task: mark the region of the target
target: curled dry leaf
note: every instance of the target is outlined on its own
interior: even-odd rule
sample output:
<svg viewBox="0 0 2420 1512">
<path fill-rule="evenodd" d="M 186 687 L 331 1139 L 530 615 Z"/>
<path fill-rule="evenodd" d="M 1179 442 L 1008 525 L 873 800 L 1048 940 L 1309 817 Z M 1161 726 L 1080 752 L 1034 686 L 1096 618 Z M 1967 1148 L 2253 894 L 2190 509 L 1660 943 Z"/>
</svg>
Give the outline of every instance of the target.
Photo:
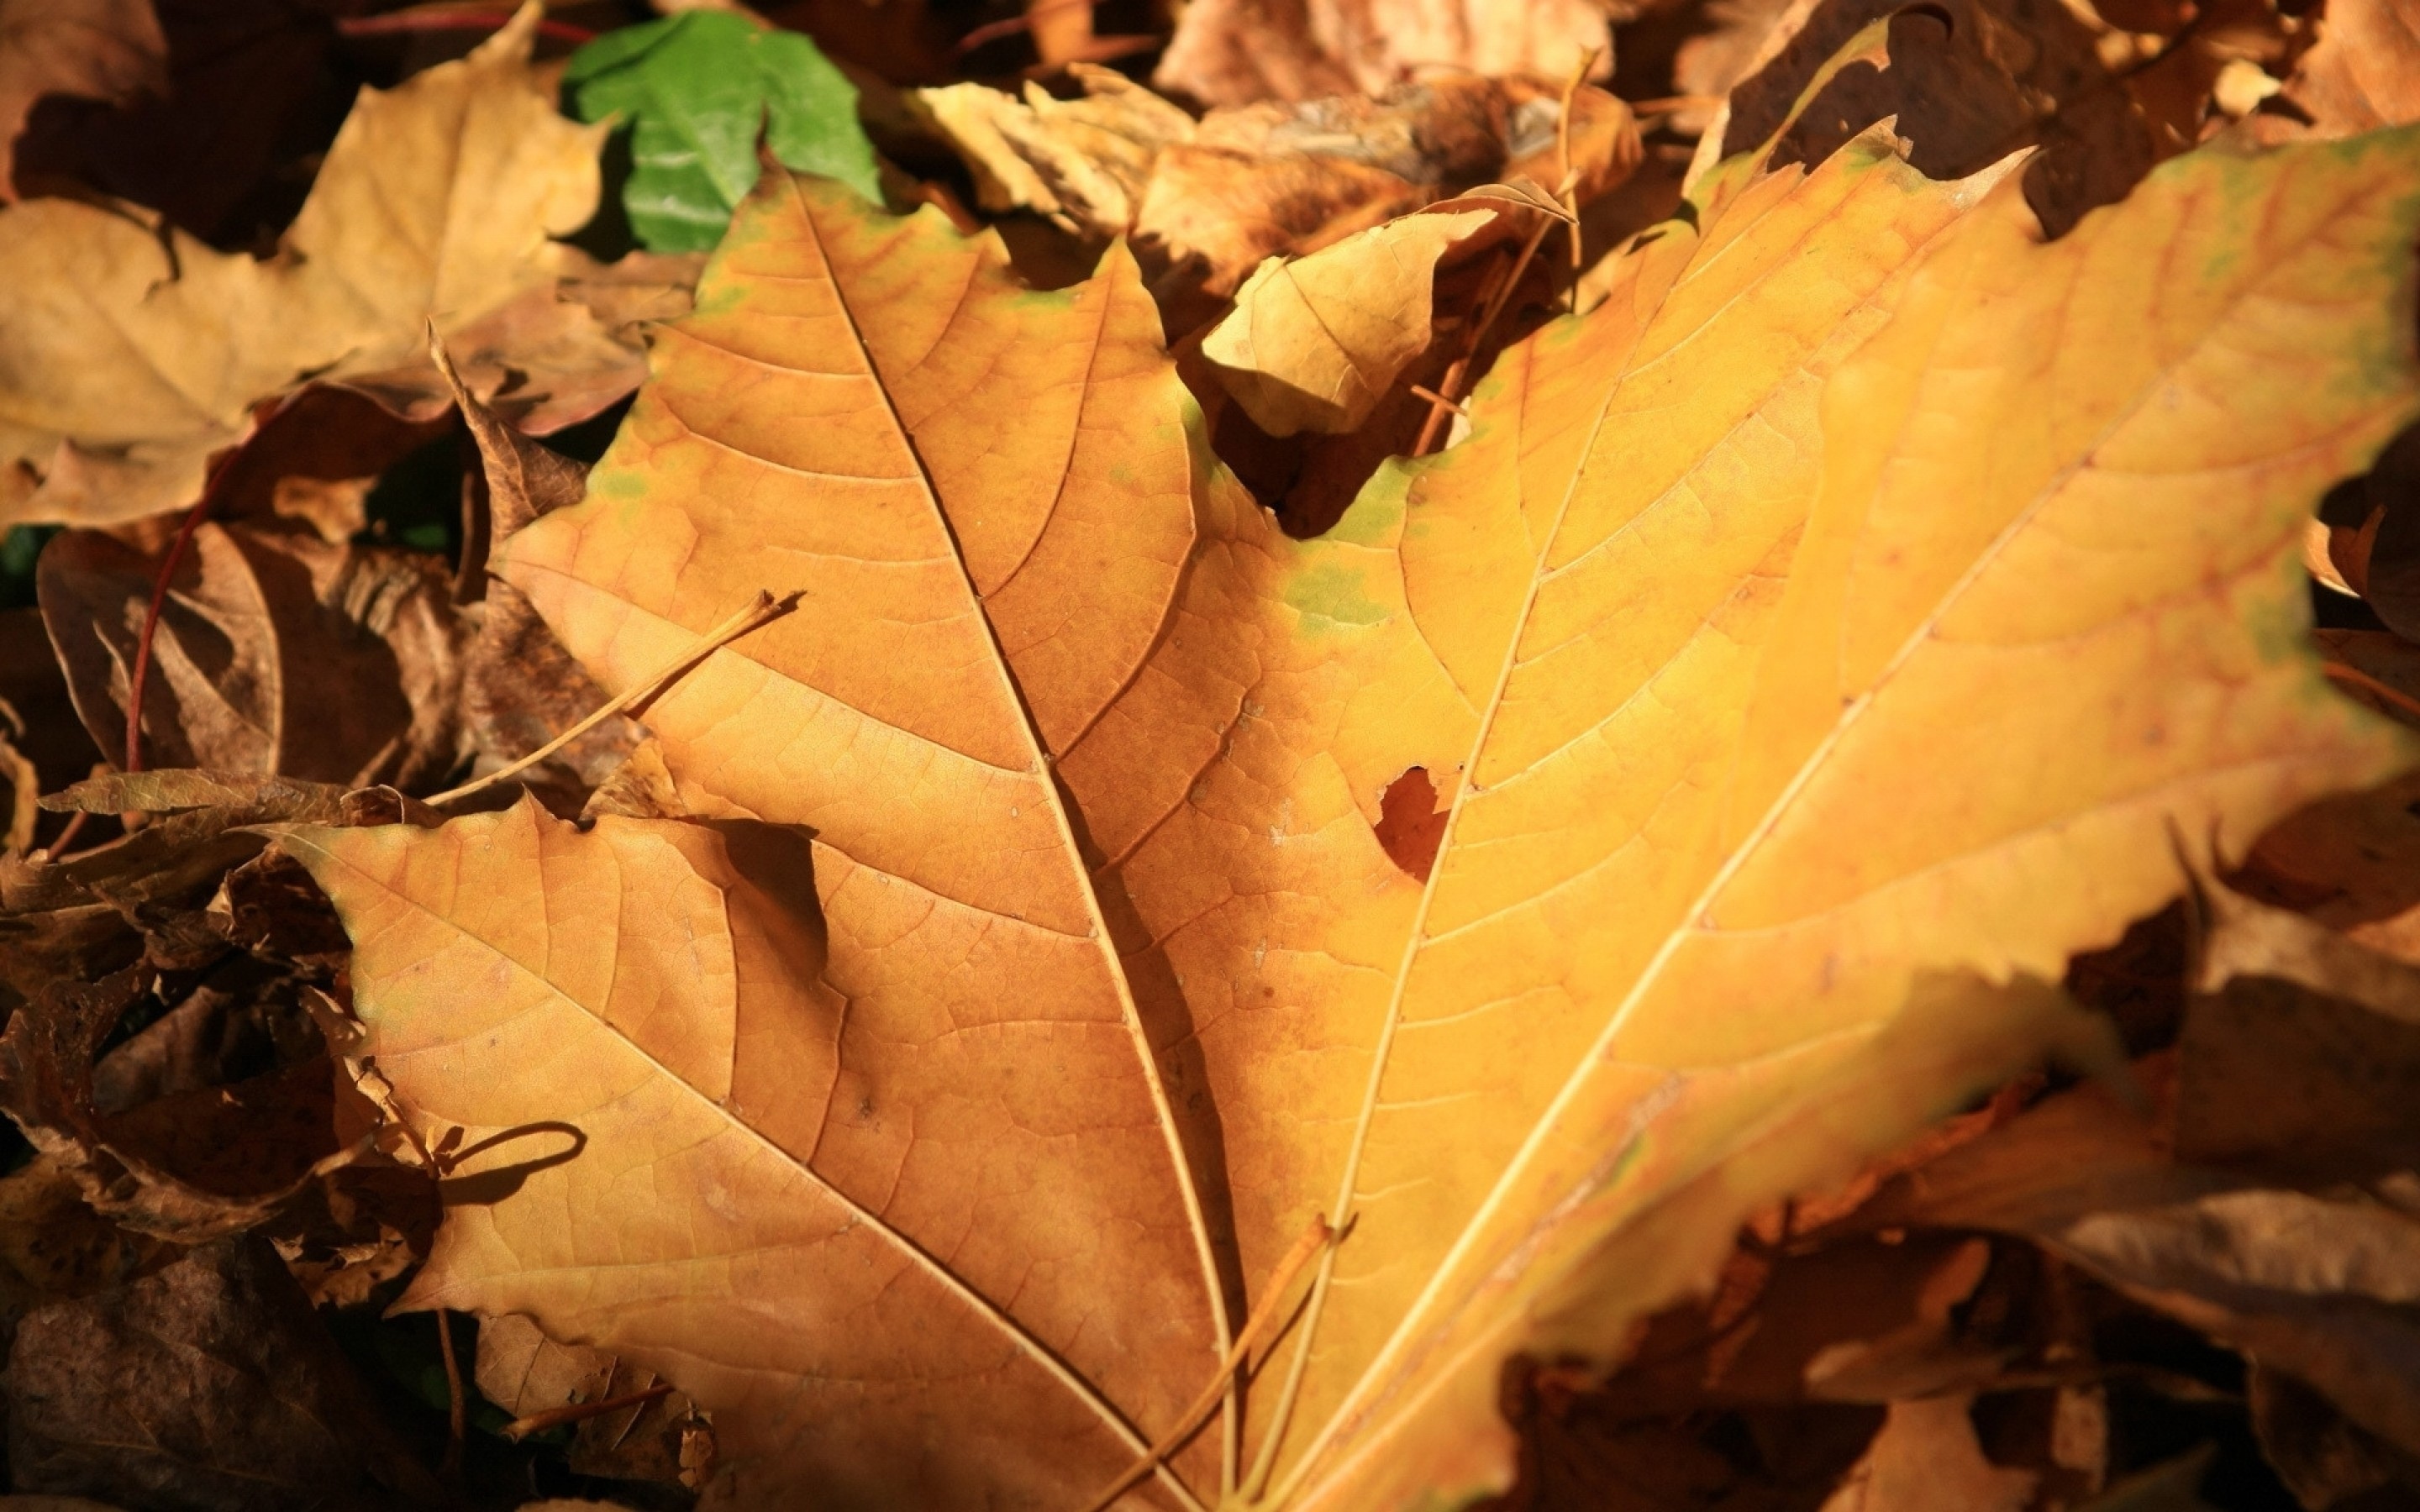
<svg viewBox="0 0 2420 1512">
<path fill-rule="evenodd" d="M 2203 896 L 2212 914 L 2197 995 L 2190 1000 L 2161 1118 L 2124 1108 L 2098 1087 L 2068 1091 L 1925 1166 L 1860 1216 L 1867 1226 L 1909 1224 L 1995 1228 L 2025 1235 L 2127 1293 L 2317 1390 L 2355 1424 L 2409 1455 L 2420 1447 L 2420 1182 L 2409 1112 L 2420 1074 L 2420 969 L 2373 953 L 2310 921 L 2212 890 Z"/>
<path fill-rule="evenodd" d="M 462 674 L 449 577 L 439 559 L 403 550 L 329 544 L 316 535 L 205 523 L 194 532 L 158 621 L 145 688 L 143 765 L 273 775 L 355 787 L 383 782 L 418 786 L 442 777 L 457 762 L 461 742 L 457 711 Z M 105 532 L 80 529 L 54 539 L 40 560 L 37 580 L 44 616 L 85 725 L 104 750 L 123 750 L 131 672 L 160 564 Z"/>
<path fill-rule="evenodd" d="M 1159 151 L 1192 137 L 1196 123 L 1183 110 L 1109 69 L 1078 63 L 1069 69 L 1086 87 L 1083 97 L 1063 102 L 1031 84 L 1020 100 L 974 83 L 908 92 L 908 104 L 963 156 L 974 178 L 979 204 L 987 210 L 1029 208 L 1058 221 L 1068 229 L 1114 234 L 1131 225 Z"/>
<path fill-rule="evenodd" d="M 167 43 L 150 0 L 8 0 L 0 5 L 0 203 L 15 199 L 13 147 L 35 103 L 44 96 L 66 95 L 124 103 L 145 93 L 163 91 L 167 83 Z"/>
<path fill-rule="evenodd" d="M 634 686 L 772 578 L 798 610 L 701 665 L 646 714 L 674 779 L 800 834 L 811 859 L 752 872 L 734 830 L 608 818 L 584 836 L 527 809 L 423 830 L 311 832 L 311 864 L 354 932 L 364 1022 L 411 1117 L 504 1142 L 481 1158 L 515 1192 L 452 1213 L 415 1301 L 508 1311 L 671 1373 L 714 1415 L 741 1497 L 973 1498 L 1032 1505 L 1097 1491 L 1198 1387 L 1312 1214 L 1350 1225 L 1253 1393 L 1243 1440 L 1284 1504 L 1379 1508 L 1500 1485 L 1510 1455 L 1497 1397 L 1508 1355 L 1612 1357 L 1637 1318 L 1710 1278 L 1746 1212 L 1843 1175 L 2051 1048 L 2105 1053 L 2106 1031 L 2040 983 L 2175 892 L 2177 844 L 2249 835 L 2308 797 L 2396 771 L 2412 743 L 2325 687 L 2301 638 L 2300 517 L 2412 415 L 2412 358 L 2373 311 L 2411 289 L 2415 138 L 2183 158 L 2052 243 L 2006 172 L 1932 181 L 1870 131 L 1818 163 L 1716 174 L 1694 209 L 1622 256 L 1604 304 L 1513 347 L 1475 399 L 1467 443 L 1382 473 L 1326 538 L 1288 541 L 1202 452 L 1130 260 L 1047 295 L 1016 285 L 1000 244 L 776 173 L 741 211 L 584 499 L 507 541 L 499 564 L 608 692 Z M 1425 887 L 1378 844 L 1381 794 L 1410 767 L 1450 776 L 1451 811 Z M 1214 1498 L 1216 1444 L 1196 1441 L 1168 1471 Z M 945 1381 L 950 1449 L 924 1436 Z M 562 1215 L 613 1210 L 610 1236 Z"/>
<path fill-rule="evenodd" d="M 1171 265 L 1171 284 L 1223 299 L 1266 256 L 1311 252 L 1437 199 L 1492 181 L 1525 178 L 1551 192 L 1571 173 L 1575 199 L 1586 202 L 1624 181 L 1641 159 L 1637 125 L 1621 100 L 1590 86 L 1572 91 L 1567 132 L 1561 86 L 1529 78 L 1438 77 L 1396 85 L 1376 99 L 1355 96 L 1216 110 L 1197 123 L 1167 101 L 1105 69 L 1078 68 L 1087 97 L 1060 102 L 1031 87 L 1024 102 L 973 84 L 912 93 L 915 108 L 969 164 L 987 208 L 1031 208 L 1091 237 L 1134 236 L 1151 262 Z"/>
<path fill-rule="evenodd" d="M 1976 173 L 2029 146 L 2039 149 L 2024 169 L 2025 196 L 2050 235 L 2064 235 L 2087 209 L 2120 199 L 2160 158 L 2194 143 L 2156 141 L 2149 121 L 2097 49 L 2102 29 L 2056 0 L 1944 0 L 1935 6 L 1903 7 L 1892 0 L 1809 0 L 1785 11 L 1763 45 L 1768 60 L 1732 90 L 1727 107 L 1701 142 L 1695 178 L 1714 162 L 1766 140 L 1787 118 L 1794 122 L 1776 151 L 1778 161 L 1819 161 L 1858 131 L 1887 118 L 1912 146 L 1909 159 L 1931 177 L 1953 178 Z M 1849 39 L 1876 25 L 1885 28 L 1888 42 L 1842 56 Z"/>
<path fill-rule="evenodd" d="M 1306 429 L 1341 434 L 1358 428 L 1394 384 L 1404 365 L 1427 347 L 1431 337 L 1431 293 L 1436 264 L 1450 248 L 1497 219 L 1496 208 L 1435 208 L 1400 218 L 1298 259 L 1268 259 L 1237 292 L 1234 310 L 1211 330 L 1200 347 L 1219 382 L 1264 431 L 1280 437 Z"/>
<path fill-rule="evenodd" d="M 1186 8 L 1154 78 L 1158 87 L 1215 106 L 1243 105 L 1262 100 L 1300 101 L 1324 96 L 1375 95 L 1423 70 L 1500 76 L 1520 73 L 1559 80 L 1575 76 L 1587 62 L 1591 78 L 1610 73 L 1611 53 L 1606 8 L 1589 0 L 1199 0 Z"/>
<path fill-rule="evenodd" d="M 190 501 L 199 493 L 206 458 L 248 433 L 251 407 L 310 376 L 404 397 L 433 393 L 417 357 L 428 319 L 483 358 L 473 385 L 491 391 L 513 366 L 537 378 L 513 395 L 531 425 L 563 424 L 593 411 L 636 380 L 637 358 L 580 306 L 556 298 L 548 237 L 576 230 L 596 209 L 600 131 L 562 119 L 528 57 L 538 15 L 535 4 L 466 59 L 431 68 L 387 94 L 365 89 L 328 152 L 309 196 L 273 259 L 220 254 L 189 236 L 147 223 L 132 210 L 56 199 L 27 202 L 0 213 L 0 273 L 14 294 L 0 324 L 0 521 L 120 522 Z"/>
<path fill-rule="evenodd" d="M 95 1106 L 95 1055 L 101 1043 L 147 989 L 150 972 L 135 965 L 89 984 L 55 980 L 17 1010 L 0 1041 L 0 1103 L 36 1149 L 78 1182 L 87 1206 L 130 1231 L 185 1244 L 198 1244 L 256 1227 L 317 1187 L 320 1178 L 365 1153 L 367 1146 L 321 1153 L 325 1126 L 308 1105 L 310 1077 L 303 1078 L 302 1113 L 270 1133 L 282 1145 L 298 1133 L 308 1148 L 278 1172 L 274 1191 L 255 1186 L 256 1151 L 226 1149 L 225 1138 L 180 1146 L 175 1138 L 178 1123 L 234 1106 L 234 1122 L 245 1123 L 240 1104 L 211 1088 L 198 1109 L 158 1111 L 157 1103 L 112 1117 Z M 283 1088 L 246 1084 L 270 1098 L 293 1105 Z M 315 1077 L 324 1098 L 325 1070 Z"/>
<path fill-rule="evenodd" d="M 252 772 L 168 769 L 101 774 L 44 798 L 43 807 L 57 810 L 111 813 L 130 811 L 169 812 L 230 805 L 254 806 L 300 822 L 336 823 L 344 787 Z"/>
</svg>

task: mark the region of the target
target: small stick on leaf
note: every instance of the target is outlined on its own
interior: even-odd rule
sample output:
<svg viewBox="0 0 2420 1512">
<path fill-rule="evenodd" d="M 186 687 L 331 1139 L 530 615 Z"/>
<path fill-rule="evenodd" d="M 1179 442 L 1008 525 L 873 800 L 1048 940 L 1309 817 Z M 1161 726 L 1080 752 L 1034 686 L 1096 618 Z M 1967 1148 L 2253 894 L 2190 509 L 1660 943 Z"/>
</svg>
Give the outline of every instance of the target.
<svg viewBox="0 0 2420 1512">
<path fill-rule="evenodd" d="M 1571 111 L 1577 90 L 1595 63 L 1601 49 L 1592 46 L 1587 50 L 1566 83 L 1560 98 L 1558 120 L 1558 159 L 1559 177 L 1556 195 L 1570 217 L 1571 228 L 1570 244 L 1571 263 L 1576 290 L 1576 276 L 1581 271 L 1582 240 L 1575 190 L 1579 176 L 1571 157 Z"/>
<path fill-rule="evenodd" d="M 1542 215 L 1511 265 L 1509 275 L 1494 287 L 1479 319 L 1472 326 L 1463 353 L 1450 366 L 1410 455 L 1416 456 L 1426 455 L 1452 405 L 1458 402 L 1458 390 L 1468 366 L 1550 228 L 1561 222 Z"/>
<path fill-rule="evenodd" d="M 571 1403 L 514 1420 L 503 1428 L 504 1435 L 516 1443 L 531 1434 L 648 1403 L 669 1395 L 674 1389 L 670 1382 L 659 1382 L 655 1385 L 636 1392 L 586 1403 Z"/>
<path fill-rule="evenodd" d="M 546 760 L 607 719 L 651 700 L 712 652 L 790 609 L 796 597 L 775 599 L 769 592 L 761 589 L 749 606 L 716 626 L 653 675 L 603 706 L 538 748 L 490 774 L 426 799 L 431 806 L 442 806 L 496 785 Z"/>
<path fill-rule="evenodd" d="M 452 1332 L 452 1312 L 441 1306 L 435 1310 L 441 1350 L 449 1394 L 449 1429 L 447 1445 L 440 1471 L 441 1477 L 450 1482 L 458 1479 L 465 1449 L 467 1427 L 467 1404 L 461 1374 Z"/>
<path fill-rule="evenodd" d="M 1285 1313 L 1281 1305 L 1294 1280 L 1308 1264 L 1333 1242 L 1336 1237 L 1322 1215 L 1314 1215 L 1311 1225 L 1277 1266 L 1259 1304 L 1237 1336 L 1217 1372 L 1174 1425 L 1089 1505 L 1088 1512 L 1102 1512 L 1129 1489 L 1156 1472 L 1167 1456 L 1202 1426 L 1228 1390 L 1229 1382 L 1262 1338 Z"/>
<path fill-rule="evenodd" d="M 1415 396 L 1430 401 L 1433 406 L 1441 406 L 1453 412 L 1466 417 L 1468 412 L 1466 405 L 1424 385 L 1415 383 L 1407 386 Z"/>
<path fill-rule="evenodd" d="M 411 8 L 381 15 L 343 18 L 335 22 L 337 33 L 348 38 L 399 34 L 454 31 L 498 32 L 515 18 L 512 8 L 488 8 L 438 4 Z M 537 22 L 537 36 L 579 45 L 594 39 L 599 33 L 590 28 L 550 19 Z"/>
</svg>

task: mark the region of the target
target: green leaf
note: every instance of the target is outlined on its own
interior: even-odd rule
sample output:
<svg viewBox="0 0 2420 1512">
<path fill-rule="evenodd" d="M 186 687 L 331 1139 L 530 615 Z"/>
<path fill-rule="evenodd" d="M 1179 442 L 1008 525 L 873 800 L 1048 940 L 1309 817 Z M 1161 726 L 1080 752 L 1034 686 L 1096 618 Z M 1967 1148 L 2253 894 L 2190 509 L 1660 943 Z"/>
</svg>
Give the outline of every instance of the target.
<svg viewBox="0 0 2420 1512">
<path fill-rule="evenodd" d="M 764 28 L 730 12 L 693 11 L 601 36 L 573 54 L 565 76 L 576 114 L 587 123 L 615 117 L 631 125 L 634 169 L 622 193 L 632 228 L 643 244 L 656 251 L 706 251 L 718 242 L 734 208 L 757 181 L 759 131 L 773 156 L 786 167 L 834 178 L 874 202 L 880 199 L 873 150 L 857 121 L 855 86 L 802 34 Z"/>
</svg>

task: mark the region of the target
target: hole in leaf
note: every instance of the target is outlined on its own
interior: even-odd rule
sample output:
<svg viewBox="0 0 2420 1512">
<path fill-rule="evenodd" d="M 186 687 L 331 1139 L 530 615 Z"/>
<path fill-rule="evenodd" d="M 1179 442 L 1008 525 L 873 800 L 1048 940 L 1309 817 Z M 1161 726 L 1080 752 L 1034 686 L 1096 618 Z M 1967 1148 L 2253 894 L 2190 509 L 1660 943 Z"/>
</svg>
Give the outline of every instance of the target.
<svg viewBox="0 0 2420 1512">
<path fill-rule="evenodd" d="M 1436 788 L 1425 769 L 1415 765 L 1390 783 L 1381 795 L 1381 816 L 1373 830 L 1385 853 L 1409 876 L 1424 882 L 1428 878 L 1450 812 L 1438 808 Z"/>
</svg>

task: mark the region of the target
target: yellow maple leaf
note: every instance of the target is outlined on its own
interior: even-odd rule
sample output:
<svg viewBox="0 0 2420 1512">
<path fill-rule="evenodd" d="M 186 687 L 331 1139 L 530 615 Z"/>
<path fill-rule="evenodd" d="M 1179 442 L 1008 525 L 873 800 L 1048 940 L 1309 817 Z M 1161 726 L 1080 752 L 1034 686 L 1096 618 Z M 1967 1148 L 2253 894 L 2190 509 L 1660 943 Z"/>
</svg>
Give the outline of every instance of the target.
<svg viewBox="0 0 2420 1512">
<path fill-rule="evenodd" d="M 501 1063 L 485 983 L 585 971 L 596 951 L 662 963 L 761 907 L 704 828 L 635 819 L 577 838 L 529 810 L 419 831 L 308 831 L 297 840 L 353 931 L 370 1049 L 427 1135 L 568 1125 L 580 1149 L 452 1217 L 416 1298 L 533 1318 L 664 1373 L 717 1414 L 744 1502 L 773 1506 L 809 1482 L 853 1504 L 970 1487 L 1003 1505 L 1081 1504 L 1208 1380 L 1248 1312 L 1288 1317 L 1244 1404 L 1136 1496 L 1382 1508 L 1475 1495 L 1511 1473 L 1496 1389 L 1511 1354 L 1614 1356 L 1631 1320 L 1703 1280 L 1752 1208 L 1834 1177 L 2049 1049 L 2089 1059 L 2097 1031 L 2042 982 L 2179 889 L 2178 846 L 2215 866 L 2296 803 L 2406 764 L 2409 743 L 2325 688 L 2302 640 L 2301 515 L 2412 415 L 2416 382 L 2403 328 L 2420 208 L 2420 134 L 2180 158 L 2059 241 L 2043 242 L 2007 167 L 1937 183 L 1909 168 L 1885 125 L 1812 167 L 1736 162 L 1610 270 L 1602 304 L 1511 349 L 1475 400 L 1467 443 L 1384 471 L 1325 539 L 1290 542 L 1209 457 L 1125 254 L 1070 291 L 1019 289 L 999 247 L 776 172 L 743 210 L 583 501 L 509 541 L 502 568 L 609 691 L 634 687 L 760 587 L 800 594 L 796 614 L 714 656 L 645 713 L 690 807 L 802 829 L 823 940 L 771 952 L 789 1009 L 752 1012 L 720 967 L 649 965 L 580 990 L 515 986 L 546 1031 Z M 1391 861 L 1373 832 L 1388 787 L 1418 765 L 1450 797 L 1442 845 L 1423 878 Z M 808 1282 L 870 1245 L 917 1299 L 835 1318 Z M 1263 1285 L 1314 1213 L 1343 1228 L 1301 1297 Z M 658 1176 L 658 1158 L 705 1145 L 752 1151 L 747 1178 Z M 736 1090 L 770 1065 L 805 1089 L 776 1106 Z M 655 1032 L 707 1038 L 652 1059 L 628 1048 Z"/>
</svg>

